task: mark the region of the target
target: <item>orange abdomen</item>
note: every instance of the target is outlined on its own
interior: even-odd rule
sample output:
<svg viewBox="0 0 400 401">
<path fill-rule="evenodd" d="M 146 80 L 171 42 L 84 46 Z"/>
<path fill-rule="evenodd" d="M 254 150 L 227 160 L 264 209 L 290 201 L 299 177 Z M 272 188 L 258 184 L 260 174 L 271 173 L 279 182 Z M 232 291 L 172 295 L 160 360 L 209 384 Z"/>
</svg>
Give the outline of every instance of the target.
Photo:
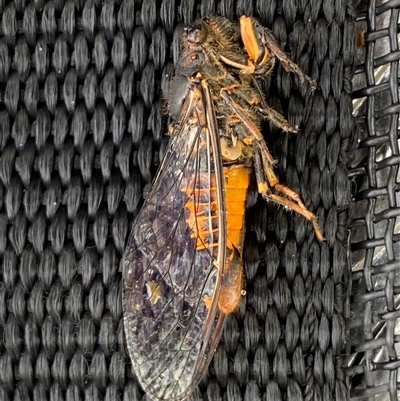
<svg viewBox="0 0 400 401">
<path fill-rule="evenodd" d="M 221 273 L 223 275 L 221 289 L 218 301 L 220 311 L 226 314 L 233 312 L 237 307 L 240 301 L 243 284 L 243 272 L 242 249 L 245 231 L 245 221 L 244 223 L 246 197 L 249 184 L 250 169 L 242 165 L 231 165 L 223 167 L 225 190 L 226 234 L 226 250 L 225 265 Z M 189 213 L 186 219 L 187 223 L 193 232 L 191 237 L 196 238 L 196 246 L 198 250 L 212 246 L 217 251 L 219 233 L 217 204 L 216 195 L 217 191 L 214 183 L 210 188 L 182 188 L 182 191 L 188 194 L 190 199 L 184 204 Z M 211 216 L 212 228 L 209 224 L 210 220 L 209 214 L 211 204 L 212 210 Z M 210 238 L 215 238 L 213 243 L 208 242 Z"/>
<path fill-rule="evenodd" d="M 232 165 L 223 167 L 225 182 L 225 194 L 227 222 L 227 235 L 228 239 L 227 244 L 228 248 L 232 249 L 232 245 L 241 253 L 244 235 L 244 224 L 245 204 L 249 182 L 250 170 L 242 165 Z"/>
<path fill-rule="evenodd" d="M 227 247 L 224 273 L 220 295 L 218 303 L 220 311 L 226 314 L 232 313 L 238 306 L 240 302 L 244 279 L 242 255 L 242 249 L 245 231 L 245 204 L 249 182 L 250 170 L 241 165 L 224 166 L 226 212 L 227 234 Z"/>
</svg>

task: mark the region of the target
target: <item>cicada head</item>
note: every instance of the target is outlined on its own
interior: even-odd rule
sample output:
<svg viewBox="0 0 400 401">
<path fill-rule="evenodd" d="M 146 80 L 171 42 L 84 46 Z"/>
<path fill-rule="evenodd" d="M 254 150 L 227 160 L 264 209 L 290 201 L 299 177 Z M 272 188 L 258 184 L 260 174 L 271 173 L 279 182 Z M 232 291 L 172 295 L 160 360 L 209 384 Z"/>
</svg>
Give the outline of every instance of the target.
<svg viewBox="0 0 400 401">
<path fill-rule="evenodd" d="M 177 63 L 176 70 L 176 74 L 184 75 L 188 77 L 194 75 L 202 69 L 206 60 L 206 57 L 203 51 L 190 51 L 188 50 L 183 52 Z"/>
<path fill-rule="evenodd" d="M 186 41 L 192 44 L 200 44 L 204 42 L 206 38 L 207 35 L 206 26 L 204 22 L 200 20 L 188 27 L 184 29 L 184 41 L 186 38 Z"/>
</svg>

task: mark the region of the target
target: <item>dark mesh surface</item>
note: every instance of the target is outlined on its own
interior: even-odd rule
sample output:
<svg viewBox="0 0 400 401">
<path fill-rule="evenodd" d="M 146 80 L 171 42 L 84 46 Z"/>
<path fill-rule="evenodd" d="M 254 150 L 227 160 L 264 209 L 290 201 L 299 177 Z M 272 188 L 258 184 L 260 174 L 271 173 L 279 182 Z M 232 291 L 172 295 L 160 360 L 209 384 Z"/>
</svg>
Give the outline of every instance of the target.
<svg viewBox="0 0 400 401">
<path fill-rule="evenodd" d="M 198 16 L 218 11 L 231 19 L 244 13 L 257 15 L 271 29 L 295 61 L 318 82 L 321 88 L 311 95 L 306 85 L 299 86 L 298 80 L 277 66 L 271 80 L 266 82 L 269 103 L 303 128 L 298 136 L 286 136 L 266 125 L 264 131 L 271 149 L 279 161 L 277 168 L 282 181 L 300 192 L 307 205 L 316 212 L 327 239 L 323 244 L 316 243 L 311 226 L 291 213 L 250 196 L 245 247 L 246 294 L 238 311 L 230 316 L 220 345 L 197 395 L 209 400 L 349 399 L 342 354 L 345 340 L 345 318 L 349 317 L 348 289 L 351 271 L 347 255 L 350 195 L 347 169 L 356 140 L 351 100 L 355 50 L 355 10 L 350 0 L 299 1 L 283 0 L 193 1 L 39 1 L 0 2 L 0 370 L 0 400 L 138 400 L 144 397 L 134 378 L 124 344 L 121 298 L 121 258 L 131 223 L 152 180 L 165 145 L 160 95 L 163 76 L 172 69 L 170 63 L 177 55 L 182 28 Z M 397 131 L 381 139 L 395 148 Z M 395 114 L 397 109 L 386 106 L 382 113 Z M 358 246 L 373 249 L 371 239 Z M 381 240 L 388 250 L 390 235 Z M 381 213 L 381 219 L 394 219 Z M 393 315 L 384 316 L 390 323 Z"/>
<path fill-rule="evenodd" d="M 353 283 L 352 296 L 352 317 L 348 324 L 350 353 L 348 374 L 352 379 L 352 398 L 366 400 L 378 399 L 387 400 L 398 400 L 400 395 L 398 391 L 399 346 L 400 332 L 397 322 L 399 317 L 399 286 L 400 224 L 399 130 L 399 105 L 398 76 L 399 45 L 398 40 L 400 6 L 398 2 L 370 1 L 360 6 L 357 25 L 359 48 L 359 65 L 355 79 L 354 99 L 359 122 L 361 139 L 351 174 L 357 191 L 352 228 Z"/>
</svg>

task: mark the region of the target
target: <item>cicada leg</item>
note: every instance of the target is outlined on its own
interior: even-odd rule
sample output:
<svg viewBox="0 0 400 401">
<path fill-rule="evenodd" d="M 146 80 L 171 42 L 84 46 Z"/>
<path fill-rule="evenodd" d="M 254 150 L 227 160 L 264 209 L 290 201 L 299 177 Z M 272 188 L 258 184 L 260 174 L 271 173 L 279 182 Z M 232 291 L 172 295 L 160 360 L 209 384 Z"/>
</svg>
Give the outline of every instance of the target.
<svg viewBox="0 0 400 401">
<path fill-rule="evenodd" d="M 271 122 L 277 127 L 281 129 L 286 132 L 294 133 L 298 133 L 299 130 L 297 126 L 294 126 L 289 123 L 285 118 L 285 117 L 275 110 L 266 104 L 264 104 L 262 108 L 258 108 L 258 111 L 261 116 L 265 119 Z"/>
<path fill-rule="evenodd" d="M 225 90 L 221 90 L 221 96 L 232 109 L 240 118 L 243 123 L 252 135 L 242 140 L 247 144 L 252 146 L 254 150 L 254 164 L 258 188 L 259 193 L 265 198 L 290 209 L 303 216 L 312 223 L 316 236 L 319 241 L 323 241 L 324 237 L 317 221 L 315 214 L 308 210 L 302 201 L 299 194 L 280 183 L 273 169 L 275 161 L 269 151 L 262 134 L 252 121 L 248 118 L 242 108 L 233 100 L 230 97 Z M 272 192 L 274 190 L 282 195 L 280 195 Z"/>
<path fill-rule="evenodd" d="M 261 106 L 256 109 L 260 116 L 265 119 L 273 123 L 277 127 L 281 129 L 286 132 L 294 133 L 298 133 L 299 129 L 298 126 L 294 126 L 289 123 L 284 116 L 272 108 L 261 98 Z M 240 86 L 238 83 L 236 83 L 225 87 L 221 89 L 220 95 L 227 101 L 221 93 L 229 93 L 233 90 Z M 250 98 L 245 99 L 252 105 L 256 106 L 256 102 L 252 103 Z M 239 117 L 240 120 L 243 120 L 243 117 Z M 254 79 L 255 83 L 258 82 Z M 261 90 L 259 87 L 257 90 Z"/>
<path fill-rule="evenodd" d="M 263 196 L 264 199 L 273 201 L 275 203 L 283 206 L 305 217 L 313 226 L 316 237 L 319 241 L 323 241 L 324 237 L 317 221 L 315 214 L 308 210 L 302 201 L 298 193 L 286 186 L 280 183 L 273 170 L 273 166 L 269 165 L 263 156 L 265 149 L 260 148 L 255 150 L 254 155 L 254 166 L 259 193 Z M 283 195 L 278 195 L 272 192 L 273 189 Z"/>
<path fill-rule="evenodd" d="M 295 62 L 293 62 L 281 48 L 277 42 L 272 32 L 267 28 L 262 26 L 258 21 L 251 17 L 245 16 L 240 16 L 240 28 L 242 40 L 245 48 L 249 56 L 249 66 L 246 66 L 246 71 L 251 69 L 250 67 L 253 62 L 254 68 L 254 73 L 261 72 L 268 73 L 271 69 L 271 64 L 274 56 L 279 60 L 286 71 L 294 73 L 299 76 L 301 82 L 308 81 L 312 89 L 316 89 L 317 85 L 315 81 L 303 72 L 300 69 Z"/>
<path fill-rule="evenodd" d="M 265 143 L 263 136 L 259 130 L 256 126 L 246 114 L 242 108 L 229 96 L 225 88 L 222 88 L 220 94 L 224 100 L 232 109 L 240 119 L 241 121 L 252 134 L 252 137 L 245 138 L 244 141 L 247 145 L 252 145 L 254 141 L 258 143 Z M 274 165 L 276 161 L 275 160 L 266 147 L 265 156 L 268 161 L 269 165 Z"/>
</svg>

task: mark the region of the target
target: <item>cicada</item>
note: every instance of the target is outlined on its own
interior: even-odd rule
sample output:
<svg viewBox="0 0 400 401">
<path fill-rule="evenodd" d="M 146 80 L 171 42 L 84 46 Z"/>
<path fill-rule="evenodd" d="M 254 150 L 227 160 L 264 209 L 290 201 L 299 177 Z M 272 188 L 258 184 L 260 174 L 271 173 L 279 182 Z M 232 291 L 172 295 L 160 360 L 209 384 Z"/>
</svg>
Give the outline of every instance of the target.
<svg viewBox="0 0 400 401">
<path fill-rule="evenodd" d="M 287 69 L 314 84 L 280 49 L 270 32 L 249 17 L 242 17 L 239 26 L 220 16 L 212 16 L 197 21 L 184 31 L 181 55 L 176 67 L 175 76 L 166 95 L 169 105 L 171 121 L 169 131 L 171 138 L 153 185 L 135 221 L 127 244 L 124 263 L 124 322 L 127 345 L 136 376 L 144 390 L 154 400 L 183 400 L 192 393 L 207 369 L 221 334 L 226 316 L 235 310 L 240 302 L 244 279 L 242 256 L 244 229 L 245 202 L 251 173 L 255 172 L 259 192 L 264 198 L 297 212 L 310 221 L 319 240 L 323 238 L 314 214 L 307 209 L 296 192 L 280 183 L 273 169 L 275 161 L 270 153 L 259 129 L 262 119 L 267 118 L 285 131 L 298 131 L 284 117 L 265 104 L 258 84 L 258 76 L 270 73 L 276 56 Z"/>
</svg>

